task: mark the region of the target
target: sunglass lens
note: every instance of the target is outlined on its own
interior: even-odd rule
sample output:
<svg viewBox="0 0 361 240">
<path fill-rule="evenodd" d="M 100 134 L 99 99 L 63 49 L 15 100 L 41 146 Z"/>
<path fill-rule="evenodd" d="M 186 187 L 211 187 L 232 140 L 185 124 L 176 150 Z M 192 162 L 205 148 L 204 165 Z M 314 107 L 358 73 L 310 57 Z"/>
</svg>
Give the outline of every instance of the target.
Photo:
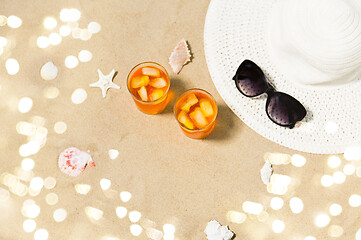
<svg viewBox="0 0 361 240">
<path fill-rule="evenodd" d="M 306 110 L 302 104 L 297 100 L 291 96 L 287 94 L 280 92 L 274 92 L 269 95 L 266 106 L 267 116 L 268 114 L 269 118 L 277 124 L 283 126 L 287 126 L 292 128 L 297 122 L 302 120 L 306 115 Z"/>
<path fill-rule="evenodd" d="M 266 91 L 268 87 L 267 81 L 264 74 L 260 68 L 253 62 L 249 60 L 244 60 L 241 64 L 237 70 L 236 74 L 233 78 L 239 91 L 242 93 L 246 96 L 250 97 L 254 97 L 260 95 Z"/>
</svg>

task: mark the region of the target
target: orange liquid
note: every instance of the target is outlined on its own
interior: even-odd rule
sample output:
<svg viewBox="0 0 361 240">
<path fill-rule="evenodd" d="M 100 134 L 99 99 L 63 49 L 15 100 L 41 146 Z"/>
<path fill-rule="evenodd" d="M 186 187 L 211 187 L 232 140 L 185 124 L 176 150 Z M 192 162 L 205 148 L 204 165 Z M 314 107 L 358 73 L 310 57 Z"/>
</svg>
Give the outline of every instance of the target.
<svg viewBox="0 0 361 240">
<path fill-rule="evenodd" d="M 175 115 L 178 120 L 179 113 L 183 110 L 181 108 L 186 100 L 188 99 L 191 94 L 193 94 L 197 97 L 198 101 L 196 104 L 190 107 L 188 114 L 193 112 L 195 109 L 200 107 L 200 100 L 205 99 L 210 102 L 213 109 L 213 113 L 211 116 L 205 117 L 208 123 L 205 127 L 201 128 L 197 128 L 195 122 L 190 117 L 190 119 L 194 125 L 194 129 L 190 129 L 178 121 L 179 124 L 184 134 L 188 137 L 195 139 L 202 139 L 206 137 L 211 133 L 214 128 L 215 124 L 215 117 L 216 119 L 218 109 L 215 101 L 211 95 L 205 91 L 200 89 L 193 89 L 187 91 L 180 96 L 177 101 L 174 108 Z"/>
<path fill-rule="evenodd" d="M 169 77 L 165 69 L 161 66 L 155 63 L 143 63 L 136 66 L 130 73 L 128 77 L 128 88 L 138 109 L 144 113 L 153 115 L 159 113 L 164 110 L 167 105 L 168 101 L 168 92 L 170 85 Z M 147 76 L 142 73 L 142 68 L 152 68 L 157 69 L 160 73 L 160 77 L 155 77 L 149 76 L 150 81 L 156 78 L 163 78 L 166 82 L 166 86 L 160 88 L 156 88 L 148 84 L 145 88 L 147 92 L 148 98 L 149 101 L 143 101 L 140 96 L 138 92 L 141 88 L 132 88 L 131 83 L 134 78 L 138 77 Z M 153 101 L 150 101 L 150 97 L 152 93 L 157 90 L 162 90 L 164 94 L 159 98 Z"/>
</svg>

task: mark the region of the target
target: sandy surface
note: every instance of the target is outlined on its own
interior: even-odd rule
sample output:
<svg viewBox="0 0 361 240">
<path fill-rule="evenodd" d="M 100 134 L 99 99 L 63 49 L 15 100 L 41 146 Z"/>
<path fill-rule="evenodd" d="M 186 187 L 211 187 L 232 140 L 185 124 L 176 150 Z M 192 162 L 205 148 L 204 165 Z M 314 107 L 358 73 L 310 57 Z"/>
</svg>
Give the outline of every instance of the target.
<svg viewBox="0 0 361 240">
<path fill-rule="evenodd" d="M 0 15 L 16 15 L 23 20 L 22 26 L 16 30 L 6 26 L 0 27 L 0 36 L 6 37 L 9 41 L 0 57 L 0 94 L 1 124 L 0 135 L 1 163 L 0 202 L 0 239 L 32 239 L 35 234 L 23 231 L 23 222 L 28 218 L 21 212 L 23 201 L 33 199 L 40 208 L 40 213 L 35 219 L 38 229 L 46 229 L 50 239 L 93 239 L 106 240 L 149 239 L 149 230 L 154 229 L 163 231 L 163 224 L 173 224 L 175 228 L 174 240 L 205 239 L 204 228 L 209 220 L 216 219 L 236 233 L 236 239 L 250 239 L 257 240 L 270 239 L 301 240 L 310 235 L 319 239 L 330 239 L 330 225 L 338 225 L 343 228 L 343 235 L 338 239 L 355 239 L 355 234 L 361 226 L 359 222 L 359 208 L 351 208 L 347 202 L 352 194 L 360 193 L 358 186 L 359 180 L 356 176 L 347 176 L 345 183 L 324 187 L 319 183 L 322 175 L 341 171 L 348 162 L 341 157 L 341 165 L 334 170 L 327 165 L 328 155 L 313 155 L 295 152 L 266 140 L 243 124 L 227 107 L 217 92 L 208 73 L 203 47 L 203 27 L 209 1 L 174 0 L 68 1 L 20 1 L 0 0 Z M 172 96 L 178 96 L 187 89 L 197 87 L 209 91 L 215 98 L 220 109 L 214 132 L 207 139 L 199 141 L 186 138 L 178 127 L 172 111 L 174 98 L 164 112 L 155 116 L 148 116 L 137 110 L 126 87 L 126 77 L 131 68 L 139 62 L 152 61 L 160 63 L 171 73 L 167 57 L 181 38 L 188 40 L 194 57 L 192 62 L 184 67 L 179 75 L 170 73 Z M 46 142 L 36 154 L 29 156 L 35 163 L 30 176 L 45 178 L 54 177 L 57 183 L 54 189 L 42 189 L 35 197 L 28 194 L 20 196 L 10 191 L 10 198 L 5 197 L 14 184 L 29 186 L 29 178 L 25 178 L 18 170 L 24 157 L 19 155 L 19 147 L 28 142 L 29 137 L 22 135 L 16 127 L 19 122 L 33 122 L 42 134 Z M 274 167 L 275 173 L 288 175 L 292 180 L 286 194 L 280 196 L 284 201 L 284 207 L 276 211 L 270 207 L 270 199 L 276 196 L 268 192 L 261 180 L 259 172 L 264 162 L 263 156 L 269 152 L 278 152 L 292 155 L 300 154 L 308 160 L 303 167 L 296 167 L 291 164 Z M 40 49 L 36 44 L 36 39 L 42 35 L 47 36 L 64 24 L 58 17 L 62 8 L 77 8 L 82 12 L 78 27 L 85 28 L 91 20 L 98 22 L 103 29 L 86 41 L 75 39 L 70 36 L 64 37 L 60 45 Z M 57 168 L 57 159 L 60 152 L 68 146 L 75 146 L 83 150 L 90 150 L 97 168 L 87 168 L 81 176 L 74 178 L 62 174 Z M 262 222 L 254 215 L 246 213 L 247 219 L 242 223 L 232 223 L 226 214 L 231 210 L 243 213 L 242 204 L 246 201 L 261 203 L 269 216 Z M 106 98 L 102 99 L 100 88 L 90 88 L 89 84 L 98 80 L 97 68 L 107 75 L 114 68 L 118 73 L 113 82 L 122 88 L 108 90 Z M 139 236 L 133 236 L 130 230 L 131 223 L 128 217 L 118 218 L 115 211 L 119 205 L 142 214 L 138 223 L 144 230 Z M 314 220 L 321 213 L 327 214 L 331 203 L 339 203 L 344 209 L 340 216 L 332 217 L 329 225 L 323 228 L 315 227 Z M 65 58 L 70 55 L 77 56 L 82 49 L 88 49 L 94 56 L 91 61 L 70 69 L 64 65 Z M 52 60 L 59 70 L 58 78 L 51 81 L 42 80 L 39 73 L 42 64 Z M 12 76 L 7 73 L 4 63 L 9 57 L 19 61 L 20 71 Z M 303 200 L 304 208 L 300 214 L 293 214 L 289 206 L 290 199 L 296 196 Z M 71 97 L 73 92 L 80 87 L 87 92 L 87 99 L 81 104 L 73 104 Z M 24 97 L 32 98 L 33 105 L 29 113 L 18 112 L 18 101 Z M 54 16 L 59 23 L 54 30 L 45 30 L 42 23 L 45 16 Z M 58 223 L 53 220 L 53 212 L 61 207 L 67 211 L 67 219 Z M 96 221 L 85 213 L 88 206 L 102 211 L 102 217 Z M 276 218 L 285 223 L 285 230 L 279 234 L 273 233 L 272 224 Z M 75 184 L 88 184 L 92 188 L 85 196 L 75 192 Z M 59 95 L 53 99 L 45 98 L 44 93 L 50 86 L 59 89 Z M 54 132 L 54 125 L 59 121 L 66 123 L 67 129 L 62 135 Z M 46 196 L 50 193 L 57 194 L 59 201 L 54 205 L 47 205 Z M 110 179 L 111 189 L 102 190 L 99 183 L 102 178 Z M 126 204 L 119 197 L 121 191 L 128 191 L 133 195 Z M 108 154 L 109 149 L 119 150 L 119 156 L 112 161 Z M 3 179 L 10 174 L 22 176 L 9 183 Z M 172 240 L 173 236 L 168 233 L 164 239 Z"/>
</svg>

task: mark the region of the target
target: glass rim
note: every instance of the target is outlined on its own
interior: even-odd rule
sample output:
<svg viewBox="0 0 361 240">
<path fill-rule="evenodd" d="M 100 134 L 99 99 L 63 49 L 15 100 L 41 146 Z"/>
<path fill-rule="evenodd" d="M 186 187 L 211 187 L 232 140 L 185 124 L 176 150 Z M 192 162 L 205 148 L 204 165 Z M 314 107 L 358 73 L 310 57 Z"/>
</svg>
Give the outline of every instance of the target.
<svg viewBox="0 0 361 240">
<path fill-rule="evenodd" d="M 168 93 L 170 88 L 170 82 L 169 75 L 166 69 L 160 64 L 156 62 L 148 61 L 144 62 L 139 63 L 132 68 L 129 72 L 127 78 L 127 87 L 128 91 L 134 99 L 135 100 L 144 104 L 149 104 L 154 103 L 160 100 L 166 96 L 167 96 Z M 142 65 L 146 65 L 147 64 L 153 64 L 158 66 L 162 68 L 161 71 L 165 70 L 164 71 L 164 72 L 166 75 L 168 82 L 168 87 L 163 96 L 155 100 L 151 101 L 143 101 L 143 100 L 136 97 L 131 91 L 129 85 L 129 83 L 132 71 L 136 68 Z"/>
<path fill-rule="evenodd" d="M 218 108 L 217 103 L 214 98 L 208 91 L 198 88 L 191 88 L 193 89 L 189 89 L 182 93 L 176 100 L 173 108 L 173 112 L 176 120 L 182 129 L 183 128 L 190 132 L 198 132 L 206 129 L 210 127 L 215 121 L 217 117 L 218 113 Z M 199 129 L 190 129 L 186 127 L 181 123 L 179 121 L 176 115 L 176 108 L 177 104 L 182 97 L 186 95 L 190 92 L 192 92 L 193 91 L 199 91 L 204 93 L 208 96 L 209 96 L 211 100 L 215 103 L 216 109 L 216 113 L 213 119 L 206 127 Z"/>
</svg>

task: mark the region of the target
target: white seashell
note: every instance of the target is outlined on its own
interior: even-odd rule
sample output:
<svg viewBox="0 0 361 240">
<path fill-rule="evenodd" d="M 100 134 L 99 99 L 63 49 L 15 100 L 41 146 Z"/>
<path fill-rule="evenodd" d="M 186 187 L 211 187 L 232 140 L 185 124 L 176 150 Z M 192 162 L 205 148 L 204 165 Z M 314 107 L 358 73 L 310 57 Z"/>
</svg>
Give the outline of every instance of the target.
<svg viewBox="0 0 361 240">
<path fill-rule="evenodd" d="M 177 74 L 179 73 L 184 65 L 190 61 L 191 55 L 190 51 L 188 47 L 187 43 L 183 38 L 177 45 L 174 49 L 169 58 L 169 63 L 172 68 L 173 72 Z"/>
<path fill-rule="evenodd" d="M 267 162 L 266 162 L 262 168 L 260 172 L 261 172 L 261 178 L 264 184 L 267 185 L 270 183 L 270 179 L 272 175 L 273 171 L 273 169 L 271 163 Z"/>
<path fill-rule="evenodd" d="M 207 237 L 208 240 L 229 240 L 233 238 L 234 233 L 228 229 L 228 226 L 221 226 L 220 223 L 215 220 L 211 220 L 207 225 L 205 230 L 203 231 L 206 233 Z"/>
</svg>

